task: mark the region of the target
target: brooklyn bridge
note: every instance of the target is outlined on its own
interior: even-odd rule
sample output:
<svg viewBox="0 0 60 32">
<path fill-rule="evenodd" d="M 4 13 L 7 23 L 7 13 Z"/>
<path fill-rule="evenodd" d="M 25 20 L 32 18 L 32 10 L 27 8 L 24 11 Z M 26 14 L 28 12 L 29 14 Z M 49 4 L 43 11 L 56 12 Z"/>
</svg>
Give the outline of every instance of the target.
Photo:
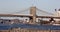
<svg viewBox="0 0 60 32">
<path fill-rule="evenodd" d="M 40 20 L 45 18 L 50 19 L 48 18 L 52 19 L 51 18 L 55 19 L 59 19 L 60 17 L 59 16 L 55 14 L 57 16 L 54 16 L 54 13 L 50 13 L 46 11 L 44 11 L 40 9 L 36 8 L 38 7 L 33 6 L 31 7 L 30 7 L 26 9 L 21 11 L 15 12 L 8 14 L 0 14 L 0 18 L 5 17 L 20 17 L 24 18 L 25 17 L 29 18 L 29 22 L 31 23 L 35 23 L 36 21 L 36 19 L 41 18 Z M 29 13 L 27 16 L 27 14 L 18 14 L 26 11 L 29 11 Z M 27 13 L 28 13 L 28 12 L 25 12 Z M 37 19 L 37 21 L 38 21 L 38 20 Z"/>
<path fill-rule="evenodd" d="M 0 14 L 0 32 L 2 32 L 2 31 L 5 32 L 6 31 L 6 32 L 55 32 L 58 31 L 59 32 L 60 29 L 60 26 L 59 25 L 60 25 L 60 17 L 59 14 L 57 13 L 57 15 L 55 14 L 56 16 L 54 16 L 54 13 L 50 13 L 46 11 L 43 11 L 43 10 L 38 9 L 37 7 L 33 6 L 29 8 L 22 11 L 14 12 L 9 14 Z M 29 14 L 28 15 L 27 14 L 19 14 L 19 13 L 22 13 L 22 12 L 29 11 Z M 24 19 L 24 20 L 21 20 L 21 19 Z M 20 19 L 19 21 L 18 18 Z M 15 20 L 14 17 L 15 17 Z M 4 19 L 4 18 L 6 18 Z M 27 12 L 26 12 L 27 13 Z M 25 20 L 25 21 L 24 21 Z"/>
</svg>

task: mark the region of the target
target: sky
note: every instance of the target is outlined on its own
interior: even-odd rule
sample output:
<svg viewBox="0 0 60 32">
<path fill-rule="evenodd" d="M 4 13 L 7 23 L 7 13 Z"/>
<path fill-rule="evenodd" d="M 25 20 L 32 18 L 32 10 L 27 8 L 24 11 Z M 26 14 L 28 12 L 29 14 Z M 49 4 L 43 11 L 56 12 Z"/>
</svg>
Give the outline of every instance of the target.
<svg viewBox="0 0 60 32">
<path fill-rule="evenodd" d="M 55 12 L 54 9 L 59 9 L 60 7 L 60 3 L 59 5 L 60 1 L 60 0 L 0 0 L 0 13 L 4 13 L 2 14 L 9 13 L 13 13 L 21 11 L 25 9 L 27 9 L 32 6 L 35 6 L 40 9 L 48 12 L 53 13 Z M 26 11 L 25 13 L 27 13 Z"/>
</svg>

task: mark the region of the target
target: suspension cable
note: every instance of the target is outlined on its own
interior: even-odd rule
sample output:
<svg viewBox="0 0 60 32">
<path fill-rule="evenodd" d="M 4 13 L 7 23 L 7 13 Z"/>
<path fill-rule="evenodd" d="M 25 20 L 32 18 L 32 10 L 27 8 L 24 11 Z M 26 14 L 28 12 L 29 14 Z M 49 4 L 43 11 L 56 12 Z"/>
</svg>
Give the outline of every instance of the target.
<svg viewBox="0 0 60 32">
<path fill-rule="evenodd" d="M 38 11 L 43 12 L 47 14 L 54 15 L 54 14 L 41 10 L 37 8 L 36 8 Z"/>
<path fill-rule="evenodd" d="M 18 13 L 21 13 L 26 11 L 30 9 L 29 7 L 28 9 L 17 11 L 19 12 L 14 12 L 10 14 Z"/>
</svg>

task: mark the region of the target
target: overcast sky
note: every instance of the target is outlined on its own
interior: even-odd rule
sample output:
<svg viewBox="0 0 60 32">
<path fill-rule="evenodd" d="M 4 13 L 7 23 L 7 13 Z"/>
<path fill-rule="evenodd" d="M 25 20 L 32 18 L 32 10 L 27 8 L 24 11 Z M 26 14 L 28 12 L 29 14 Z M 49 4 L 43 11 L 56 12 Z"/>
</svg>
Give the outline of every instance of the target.
<svg viewBox="0 0 60 32">
<path fill-rule="evenodd" d="M 45 11 L 54 13 L 55 11 L 54 10 L 55 8 L 58 9 L 60 8 L 60 0 L 0 0 L 0 13 L 11 13 L 23 10 L 28 8 L 32 6 L 32 3 L 34 7 L 35 6 L 40 9 Z M 27 12 L 26 11 L 26 13 L 27 13 Z"/>
</svg>

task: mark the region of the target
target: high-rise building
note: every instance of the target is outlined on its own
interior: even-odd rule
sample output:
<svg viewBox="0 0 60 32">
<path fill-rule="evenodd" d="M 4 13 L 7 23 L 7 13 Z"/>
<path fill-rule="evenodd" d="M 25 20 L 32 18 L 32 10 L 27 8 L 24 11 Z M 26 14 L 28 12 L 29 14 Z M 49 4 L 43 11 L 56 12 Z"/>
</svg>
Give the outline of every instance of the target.
<svg viewBox="0 0 60 32">
<path fill-rule="evenodd" d="M 59 17 L 60 17 L 60 9 L 56 10 L 58 9 L 55 9 L 56 13 L 55 12 L 54 16 Z"/>
</svg>

